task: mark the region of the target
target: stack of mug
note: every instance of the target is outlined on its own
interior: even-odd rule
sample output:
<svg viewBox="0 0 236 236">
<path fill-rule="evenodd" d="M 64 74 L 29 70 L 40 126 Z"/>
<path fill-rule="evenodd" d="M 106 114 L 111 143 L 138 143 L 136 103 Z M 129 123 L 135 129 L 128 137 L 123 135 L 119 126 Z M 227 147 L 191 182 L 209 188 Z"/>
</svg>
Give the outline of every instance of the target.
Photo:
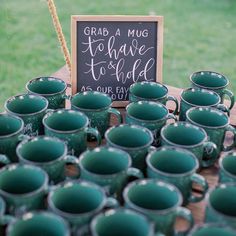
<svg viewBox="0 0 236 236">
<path fill-rule="evenodd" d="M 215 72 L 201 71 L 191 74 L 191 88 L 185 89 L 181 94 L 180 106 L 175 97 L 169 95 L 167 86 L 156 82 L 138 82 L 131 85 L 129 91 L 129 103 L 126 108 L 124 122 L 120 111 L 112 107 L 112 99 L 106 94 L 95 91 L 80 92 L 72 96 L 66 95 L 67 84 L 58 78 L 42 77 L 31 80 L 26 85 L 27 93 L 9 98 L 5 103 L 5 113 L 0 114 L 0 235 L 13 236 L 39 235 L 50 236 L 153 236 L 192 235 L 196 236 L 213 235 L 221 235 L 232 236 L 236 234 L 236 152 L 230 152 L 220 158 L 221 152 L 232 150 L 236 142 L 236 131 L 229 123 L 230 110 L 234 104 L 234 94 L 226 88 L 229 84 L 227 77 Z M 195 203 L 204 199 L 206 201 L 205 220 L 203 225 L 195 225 L 191 211 L 185 207 L 190 203 Z M 209 191 L 207 180 L 199 174 L 201 169 L 215 165 L 219 160 L 219 184 Z M 178 217 L 186 220 L 186 231 L 178 231 L 175 224 Z M 227 130 L 233 134 L 231 145 L 224 145 Z M 175 104 L 175 110 L 170 113 L 166 105 L 169 101 Z M 192 185 L 198 185 L 201 190 L 199 195 L 193 194 Z M 230 107 L 223 105 L 225 94 L 230 98 Z M 70 101 L 71 109 L 65 109 L 66 98 Z M 117 124 L 109 128 L 111 117 Z"/>
</svg>

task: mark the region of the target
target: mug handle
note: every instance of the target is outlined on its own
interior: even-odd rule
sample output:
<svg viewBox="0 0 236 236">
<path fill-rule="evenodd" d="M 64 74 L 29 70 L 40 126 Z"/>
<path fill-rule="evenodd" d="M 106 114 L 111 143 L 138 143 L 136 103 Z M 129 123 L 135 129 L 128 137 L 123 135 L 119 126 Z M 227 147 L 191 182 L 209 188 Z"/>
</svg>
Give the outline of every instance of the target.
<svg viewBox="0 0 236 236">
<path fill-rule="evenodd" d="M 179 232 L 175 232 L 175 235 L 177 236 L 181 236 L 188 235 L 186 234 L 190 231 L 194 224 L 194 220 L 192 214 L 190 210 L 184 207 L 179 207 L 177 208 L 176 217 L 179 217 L 185 219 L 189 224 L 189 228 L 184 231 Z"/>
<path fill-rule="evenodd" d="M 220 104 L 217 105 L 216 108 L 224 112 L 228 115 L 229 118 L 230 114 L 230 109 L 225 105 L 220 103 Z"/>
<path fill-rule="evenodd" d="M 224 89 L 222 92 L 224 96 L 225 96 L 225 95 L 229 97 L 230 101 L 230 104 L 229 109 L 231 110 L 233 108 L 235 101 L 233 92 L 227 89 Z"/>
<path fill-rule="evenodd" d="M 175 96 L 169 95 L 167 97 L 167 101 L 173 101 L 175 104 L 175 110 L 172 112 L 175 116 L 178 112 L 179 106 L 177 98 L 173 97 Z"/>
<path fill-rule="evenodd" d="M 11 223 L 17 219 L 16 217 L 9 215 L 4 215 L 0 217 L 0 225 L 3 226 L 7 225 Z"/>
<path fill-rule="evenodd" d="M 119 111 L 116 109 L 111 107 L 108 109 L 108 113 L 112 114 L 117 118 L 118 124 L 121 124 L 123 122 L 123 118 L 120 112 L 121 111 Z"/>
<path fill-rule="evenodd" d="M 217 155 L 216 150 L 217 152 L 217 148 L 216 144 L 210 141 L 207 141 L 203 144 L 204 148 L 204 153 L 207 155 L 208 159 L 209 160 L 202 160 L 202 167 L 208 167 L 212 165 L 217 159 Z"/>
<path fill-rule="evenodd" d="M 137 177 L 135 178 L 140 179 L 144 178 L 144 176 L 142 172 L 138 169 L 133 167 L 129 167 L 131 168 L 128 168 L 127 173 L 128 177 Z"/>
<path fill-rule="evenodd" d="M 191 181 L 192 183 L 196 183 L 198 185 L 202 187 L 203 191 L 201 196 L 197 196 L 191 195 L 189 199 L 190 202 L 195 202 L 193 203 L 199 202 L 204 199 L 206 193 L 208 189 L 208 184 L 206 180 L 203 176 L 200 175 L 195 173 L 191 177 Z"/>
<path fill-rule="evenodd" d="M 177 116 L 173 113 L 169 113 L 167 116 L 167 120 L 172 119 L 176 122 L 177 120 Z"/>
<path fill-rule="evenodd" d="M 11 163 L 9 159 L 6 155 L 0 154 L 0 163 L 4 165 L 10 164 Z"/>
<path fill-rule="evenodd" d="M 100 145 L 102 141 L 102 138 L 100 133 L 99 132 L 96 128 L 88 127 L 85 129 L 85 131 L 87 135 L 89 134 L 93 136 L 95 136 L 97 143 L 96 147 L 97 146 L 101 146 Z"/>
<path fill-rule="evenodd" d="M 223 145 L 223 147 L 222 151 L 229 151 L 231 150 L 235 147 L 236 143 L 236 130 L 233 126 L 229 125 L 227 126 L 225 131 L 227 132 L 228 131 L 233 133 L 233 143 L 231 145 L 227 146 Z M 226 133 L 225 134 L 226 136 Z"/>
<path fill-rule="evenodd" d="M 72 176 L 67 176 L 67 178 L 71 179 L 75 179 L 79 178 L 80 174 L 80 171 L 79 162 L 78 158 L 72 155 L 66 155 L 64 158 L 64 163 L 69 164 L 73 164 L 77 169 L 78 173 L 76 175 Z"/>
</svg>

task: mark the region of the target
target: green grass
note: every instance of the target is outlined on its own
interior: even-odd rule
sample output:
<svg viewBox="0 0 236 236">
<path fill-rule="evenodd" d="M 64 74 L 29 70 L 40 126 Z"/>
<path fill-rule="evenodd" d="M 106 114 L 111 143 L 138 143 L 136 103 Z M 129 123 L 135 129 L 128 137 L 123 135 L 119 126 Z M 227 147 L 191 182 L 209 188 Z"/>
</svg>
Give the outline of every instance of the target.
<svg viewBox="0 0 236 236">
<path fill-rule="evenodd" d="M 114 0 L 110 1 L 106 0 L 55 0 L 58 10 L 59 15 L 68 44 L 70 47 L 70 15 L 75 14 L 87 14 L 91 15 L 102 14 L 118 14 L 147 15 L 153 12 L 157 15 L 164 15 L 164 21 L 164 83 L 179 87 L 189 87 L 188 77 L 193 71 L 209 69 L 220 72 L 228 76 L 231 82 L 230 88 L 236 92 L 236 44 L 236 0 L 230 0 Z M 49 75 L 62 66 L 64 62 L 47 7 L 46 0 L 0 0 L 0 108 L 9 96 L 24 92 L 25 83 L 30 79 L 38 76 Z"/>
</svg>

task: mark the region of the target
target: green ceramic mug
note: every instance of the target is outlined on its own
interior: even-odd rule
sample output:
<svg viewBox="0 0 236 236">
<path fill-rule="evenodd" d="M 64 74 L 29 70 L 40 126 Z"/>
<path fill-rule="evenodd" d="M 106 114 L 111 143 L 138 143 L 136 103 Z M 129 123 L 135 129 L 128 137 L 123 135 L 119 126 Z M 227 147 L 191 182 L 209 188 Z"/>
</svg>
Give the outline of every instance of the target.
<svg viewBox="0 0 236 236">
<path fill-rule="evenodd" d="M 194 72 L 191 76 L 190 74 L 190 79 L 192 87 L 202 88 L 215 91 L 217 93 L 218 93 L 221 98 L 222 104 L 226 95 L 230 100 L 230 104 L 229 109 L 232 109 L 234 105 L 235 101 L 233 92 L 227 89 L 228 84 L 229 86 L 229 81 L 226 76 L 223 75 L 219 73 L 210 71 L 197 71 L 199 72 Z"/>
<path fill-rule="evenodd" d="M 91 128 L 92 127 L 97 128 L 103 138 L 105 132 L 108 128 L 110 123 L 111 118 L 111 114 L 113 114 L 117 119 L 118 124 L 122 123 L 122 116 L 120 112 L 116 109 L 111 107 L 112 105 L 112 100 L 109 95 L 106 94 L 101 92 L 93 91 L 84 91 L 86 92 L 81 92 L 76 94 L 71 97 L 71 108 L 74 110 L 78 110 L 82 112 L 87 115 L 90 121 Z"/>
<path fill-rule="evenodd" d="M 97 145 L 101 145 L 101 137 L 97 129 L 89 127 L 89 120 L 87 116 L 81 112 L 67 109 L 61 109 L 54 111 L 49 111 L 43 119 L 43 124 L 45 128 L 45 135 L 50 136 L 56 137 L 65 141 L 68 147 L 68 150 L 70 154 L 78 156 L 84 151 L 86 150 L 87 146 L 87 135 L 90 134 L 96 137 L 97 141 Z"/>
<path fill-rule="evenodd" d="M 204 89 L 194 88 L 189 88 L 182 91 L 181 96 L 180 107 L 179 120 L 183 121 L 186 120 L 186 114 L 187 110 L 193 107 L 214 107 L 221 110 L 225 112 L 229 115 L 229 109 L 223 104 L 221 104 L 221 100 L 219 95 L 216 92 Z"/>
<path fill-rule="evenodd" d="M 129 236 L 162 236 L 159 233 L 155 234 L 153 224 L 149 222 L 147 218 L 143 215 L 135 211 L 123 208 L 114 209 L 108 210 L 94 217 L 92 221 L 90 226 L 91 230 L 91 235 L 94 236 L 122 236 L 120 235 Z"/>
<path fill-rule="evenodd" d="M 106 131 L 105 136 L 106 142 L 108 147 L 113 147 L 124 150 L 124 151 L 128 152 L 132 159 L 132 166 L 141 170 L 145 172 L 146 166 L 145 159 L 147 154 L 155 147 L 151 146 L 152 142 L 153 144 L 153 136 L 151 132 L 146 128 L 136 125 L 124 124 L 112 127 Z"/>
<path fill-rule="evenodd" d="M 199 164 L 197 159 L 193 153 L 188 151 L 187 150 L 169 146 L 159 148 L 148 155 L 146 160 L 147 164 L 147 177 L 156 179 L 168 182 L 174 185 L 181 191 L 183 198 L 183 205 L 187 205 L 189 203 L 194 203 L 203 200 L 208 189 L 208 185 L 206 179 L 200 175 L 195 173 L 199 169 Z M 202 191 L 201 195 L 199 196 L 192 194 L 192 188 L 193 184 L 201 187 Z"/>
<path fill-rule="evenodd" d="M 236 183 L 236 152 L 233 151 L 228 153 L 225 156 L 220 158 L 219 161 L 219 168 L 220 166 L 219 175 L 219 182 L 222 183 L 232 182 Z"/>
<path fill-rule="evenodd" d="M 219 157 L 221 151 L 228 151 L 232 149 L 233 149 L 236 144 L 236 129 L 229 124 L 229 119 L 227 115 L 223 112 L 215 108 L 207 107 L 196 107 L 188 110 L 186 114 L 186 121 L 190 122 L 191 123 L 204 129 L 206 132 L 209 138 L 209 140 L 215 143 L 217 147 L 217 156 Z M 233 135 L 233 140 L 234 140 L 231 145 L 226 146 L 224 145 L 224 141 L 226 134 L 227 130 L 234 134 Z"/>
<path fill-rule="evenodd" d="M 44 97 L 48 100 L 49 104 L 48 103 L 48 108 L 53 109 L 65 108 L 65 102 L 67 85 L 66 82 L 58 78 L 52 77 L 38 77 L 40 78 L 35 78 L 31 80 L 26 84 L 26 88 L 29 93 L 31 94 L 35 94 L 40 95 Z"/>
<path fill-rule="evenodd" d="M 1 113 L 0 116 L 0 153 L 5 155 L 0 155 L 0 162 L 3 164 L 8 164 L 10 159 L 11 162 L 17 162 L 18 160 L 16 153 L 16 147 L 20 141 L 21 141 L 27 137 L 23 134 L 24 127 L 24 123 L 23 120 L 19 117 L 9 114 Z"/>
<path fill-rule="evenodd" d="M 155 146 L 159 146 L 160 144 L 160 131 L 162 127 L 166 124 L 167 120 L 172 119 L 177 122 L 177 117 L 171 113 L 169 113 L 169 112 L 165 105 L 162 104 L 158 102 L 146 101 L 138 101 L 136 102 L 131 102 L 126 108 L 126 114 L 125 119 L 126 123 L 139 125 L 147 128 L 153 133 L 154 141 L 153 145 Z"/>
<path fill-rule="evenodd" d="M 131 167 L 132 162 L 130 157 L 128 153 L 122 150 L 116 148 L 108 147 L 98 147 L 94 149 L 86 151 L 80 155 L 79 164 L 80 162 L 80 178 L 93 182 L 103 187 L 108 195 L 113 195 L 119 199 L 120 199 L 122 195 L 122 191 L 125 185 L 127 184 L 129 177 L 143 178 L 142 172 L 138 169 Z"/>
<path fill-rule="evenodd" d="M 39 136 L 21 142 L 17 147 L 16 151 L 19 158 L 19 162 L 23 164 L 27 164 L 36 166 L 40 167 L 46 171 L 49 176 L 49 180 L 53 182 L 53 183 L 57 183 L 65 179 L 66 176 L 65 169 L 66 164 L 72 164 L 79 168 L 79 161 L 75 156 L 67 155 L 67 147 L 65 143 L 61 140 L 54 137 L 43 136 Z M 77 174 L 74 178 L 78 178 Z M 66 177 L 71 177 L 70 175 Z"/>
<path fill-rule="evenodd" d="M 143 214 L 147 216 L 150 220 L 154 222 L 155 226 L 155 230 L 160 232 L 167 236 L 178 235 L 186 235 L 193 226 L 193 218 L 191 212 L 187 208 L 181 207 L 182 203 L 182 196 L 180 192 L 174 185 L 164 182 L 152 179 L 145 179 L 141 180 L 137 180 L 127 185 L 123 193 L 123 195 L 125 202 L 125 206 Z M 177 217 L 183 218 L 188 222 L 189 226 L 184 232 L 176 232 L 174 225 Z"/>
<path fill-rule="evenodd" d="M 43 126 L 42 121 L 43 117 L 46 113 L 46 111 L 48 107 L 48 103 L 47 99 L 39 95 L 27 94 L 24 94 L 20 95 L 14 96 L 8 99 L 5 103 L 5 109 L 7 113 L 12 114 L 18 116 L 22 118 L 24 122 L 24 133 L 31 136 L 35 136 L 41 134 L 43 134 Z"/>
<path fill-rule="evenodd" d="M 156 82 L 153 82 L 143 81 L 141 82 L 137 82 L 132 84 L 129 89 L 129 101 L 132 102 L 143 100 L 153 101 L 155 102 L 159 102 L 165 105 L 166 105 L 168 101 L 173 101 L 175 105 L 175 108 L 173 112 L 175 114 L 179 113 L 178 112 L 178 107 L 179 109 L 178 101 L 174 96 L 170 95 L 168 95 L 168 88 L 164 85 L 160 83 Z"/>
<path fill-rule="evenodd" d="M 221 223 L 233 228 L 236 229 L 236 184 L 234 183 L 227 183 L 225 184 L 220 184 L 214 188 L 209 191 L 206 196 L 206 201 L 207 205 L 205 211 L 205 222 L 208 223 Z"/>
<path fill-rule="evenodd" d="M 188 235 L 189 236 L 234 236 L 236 235 L 236 231 L 233 229 L 224 225 L 220 224 L 204 224 L 202 225 L 198 225 L 194 227 Z"/>
<path fill-rule="evenodd" d="M 164 145 L 178 147 L 186 149 L 192 152 L 197 158 L 199 162 L 199 167 L 207 167 L 215 163 L 217 159 L 217 149 L 216 145 L 212 142 L 208 141 L 208 137 L 204 129 L 186 122 L 175 122 L 177 123 L 167 125 L 162 128 L 161 133 L 161 142 L 164 147 Z M 204 156 L 207 159 L 203 159 Z"/>
<path fill-rule="evenodd" d="M 110 198 L 106 197 L 105 191 L 99 186 L 93 183 L 86 181 L 75 180 L 73 181 L 67 181 L 59 184 L 49 193 L 48 198 L 48 204 L 49 210 L 62 217 L 70 223 L 73 232 L 83 227 L 88 225 L 95 214 L 97 214 L 101 211 L 106 207 L 118 207 L 118 202 L 114 198 Z"/>
<path fill-rule="evenodd" d="M 35 166 L 27 165 L 14 164 L 10 164 L 0 169 L 0 196 L 2 196 L 6 202 L 8 212 L 15 215 L 19 215 L 29 210 L 34 209 L 40 209 L 44 207 L 44 198 L 49 188 L 48 183 L 48 176 L 46 172 L 40 168 Z"/>
<path fill-rule="evenodd" d="M 70 236 L 70 229 L 68 224 L 64 219 L 59 216 L 49 212 L 45 211 L 36 211 L 34 212 L 30 212 L 26 213 L 21 217 L 17 219 L 16 219 L 9 224 L 7 228 L 6 236 L 28 236 L 32 235 L 37 236 L 41 235 L 44 236 Z"/>
</svg>

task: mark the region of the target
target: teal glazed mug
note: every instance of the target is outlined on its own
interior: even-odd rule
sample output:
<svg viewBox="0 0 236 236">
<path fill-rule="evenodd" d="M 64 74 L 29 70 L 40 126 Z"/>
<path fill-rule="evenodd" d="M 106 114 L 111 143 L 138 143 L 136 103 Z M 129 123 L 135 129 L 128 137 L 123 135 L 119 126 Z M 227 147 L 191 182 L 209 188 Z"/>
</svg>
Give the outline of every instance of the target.
<svg viewBox="0 0 236 236">
<path fill-rule="evenodd" d="M 117 198 L 120 199 L 122 195 L 122 191 L 124 187 L 127 183 L 130 177 L 143 178 L 142 172 L 138 169 L 131 167 L 132 162 L 131 158 L 128 153 L 122 150 L 116 148 L 108 147 L 98 147 L 94 149 L 86 151 L 80 155 L 79 164 L 80 162 L 80 178 L 86 180 L 93 182 L 103 187 L 108 195 L 113 195 Z"/>
<path fill-rule="evenodd" d="M 94 215 L 95 215 L 102 211 L 106 207 L 118 207 L 118 202 L 114 198 L 110 198 L 106 196 L 105 191 L 99 186 L 93 183 L 87 181 L 81 180 L 73 181 L 67 181 L 59 184 L 49 193 L 48 198 L 48 204 L 49 210 L 62 217 L 69 222 L 72 228 L 73 233 L 77 230 L 79 230 L 84 227 L 87 227 Z"/>
<path fill-rule="evenodd" d="M 177 114 L 178 112 L 179 104 L 178 106 L 178 101 L 174 96 L 170 95 L 168 95 L 168 88 L 164 85 L 160 83 L 156 82 L 153 82 L 144 81 L 140 82 L 137 82 L 132 84 L 129 89 L 129 101 L 132 102 L 143 100 L 158 102 L 162 103 L 162 104 L 166 105 L 168 101 L 173 101 L 175 105 L 175 110 L 174 108 L 173 114 Z"/>
<path fill-rule="evenodd" d="M 24 124 L 23 120 L 19 117 L 9 114 L 4 113 L 0 113 L 0 153 L 4 155 L 0 155 L 0 162 L 3 164 L 8 164 L 10 159 L 10 162 L 17 162 L 18 160 L 16 153 L 16 148 L 19 142 L 23 140 L 27 136 L 23 135 L 24 125 Z"/>
<path fill-rule="evenodd" d="M 177 122 L 177 117 L 173 114 L 169 112 L 165 105 L 162 104 L 158 102 L 146 101 L 138 101 L 136 102 L 131 102 L 126 108 L 126 114 L 125 119 L 126 123 L 139 125 L 147 128 L 153 133 L 154 141 L 153 145 L 155 146 L 159 146 L 160 144 L 160 131 L 162 127 L 166 124 L 167 120 L 172 119 Z"/>
<path fill-rule="evenodd" d="M 146 167 L 145 159 L 148 153 L 149 152 L 154 149 L 154 147 L 150 145 L 153 143 L 153 136 L 151 132 L 151 131 L 146 128 L 136 125 L 124 124 L 112 127 L 106 131 L 105 136 L 107 146 L 117 148 L 126 151 L 131 156 L 132 160 L 132 166 L 141 170 L 145 173 Z"/>
<path fill-rule="evenodd" d="M 208 189 L 208 185 L 206 179 L 200 175 L 196 173 L 199 167 L 198 161 L 194 154 L 187 150 L 169 146 L 159 148 L 148 155 L 146 160 L 147 164 L 147 177 L 156 179 L 168 182 L 174 185 L 181 191 L 183 198 L 183 205 L 187 205 L 189 203 L 194 203 L 203 200 Z M 201 195 L 196 196 L 192 192 L 193 184 L 200 186 L 202 190 Z"/>
<path fill-rule="evenodd" d="M 89 119 L 84 113 L 77 111 L 66 109 L 61 109 L 54 111 L 49 111 L 43 119 L 43 124 L 45 128 L 45 134 L 48 136 L 56 137 L 62 140 L 67 144 L 68 148 L 68 152 L 73 155 L 78 156 L 87 149 L 87 137 L 89 134 L 94 136 L 97 140 L 97 145 L 101 145 L 101 137 L 97 129 L 89 127 Z"/>
<path fill-rule="evenodd" d="M 26 84 L 26 88 L 29 93 L 32 94 L 40 95 L 44 97 L 48 100 L 49 104 L 48 103 L 48 108 L 52 109 L 56 109 L 65 108 L 65 102 L 67 85 L 66 82 L 58 78 L 52 77 L 38 77 L 40 78 L 35 78 L 31 80 Z"/>
<path fill-rule="evenodd" d="M 214 223 L 210 224 L 196 225 L 191 231 L 188 235 L 189 236 L 234 236 L 236 235 L 236 231 L 233 229 L 229 227 L 222 224 L 215 224 Z"/>
<path fill-rule="evenodd" d="M 27 94 L 23 94 L 21 95 L 14 96 L 8 99 L 5 103 L 5 110 L 10 114 L 18 116 L 22 118 L 24 122 L 24 133 L 31 136 L 36 136 L 44 133 L 42 121 L 43 117 L 46 113 L 46 111 L 48 107 L 48 100 L 45 98 L 39 95 Z"/>
<path fill-rule="evenodd" d="M 114 209 L 108 210 L 94 217 L 90 225 L 91 231 L 91 236 L 119 236 L 123 235 L 136 236 L 162 236 L 162 234 L 154 232 L 154 225 L 143 215 L 135 211 L 123 208 Z M 79 236 L 81 235 L 76 235 Z"/>
<path fill-rule="evenodd" d="M 219 73 L 211 71 L 197 71 L 199 72 L 194 72 L 194 73 L 190 75 L 190 79 L 192 87 L 202 88 L 215 91 L 221 98 L 222 104 L 224 100 L 225 95 L 226 96 L 230 99 L 230 104 L 229 109 L 232 109 L 234 105 L 235 101 L 233 92 L 226 88 L 229 84 L 229 81 L 227 77 Z"/>
<path fill-rule="evenodd" d="M 179 121 L 185 121 L 186 119 L 186 111 L 193 107 L 214 107 L 221 110 L 225 112 L 229 115 L 229 108 L 227 107 L 223 104 L 221 104 L 221 99 L 219 95 L 216 92 L 204 89 L 194 88 L 190 88 L 183 90 L 181 94 L 180 105 Z"/>
<path fill-rule="evenodd" d="M 220 183 L 224 183 L 231 182 L 236 183 L 236 152 L 234 151 L 227 153 L 225 156 L 220 158 L 219 161 L 219 168 L 220 166 L 219 173 L 219 181 Z"/>
<path fill-rule="evenodd" d="M 207 167 L 213 165 L 217 159 L 217 146 L 212 142 L 208 141 L 208 137 L 205 131 L 201 128 L 195 125 L 191 124 L 187 122 L 177 122 L 173 124 L 168 124 L 162 128 L 161 133 L 161 142 L 162 146 L 172 146 L 186 149 L 192 152 L 197 158 L 199 162 L 199 168 L 203 167 Z"/>
<path fill-rule="evenodd" d="M 92 127 L 97 128 L 103 138 L 105 132 L 108 128 L 111 120 L 111 115 L 115 116 L 118 124 L 122 124 L 122 116 L 120 112 L 116 109 L 111 107 L 112 105 L 112 100 L 109 95 L 101 92 L 95 91 L 84 91 L 86 92 L 81 92 L 76 94 L 71 97 L 71 108 L 74 110 L 78 110 L 82 112 L 87 115 L 90 121 L 91 128 Z"/>
<path fill-rule="evenodd" d="M 227 115 L 223 112 L 215 108 L 207 107 L 195 107 L 190 109 L 189 109 L 186 114 L 186 121 L 190 122 L 191 123 L 204 129 L 206 132 L 209 138 L 209 140 L 215 143 L 217 147 L 217 155 L 219 158 L 221 150 L 222 151 L 228 151 L 233 149 L 236 144 L 236 129 L 229 124 L 229 119 Z M 224 141 L 226 136 L 227 131 L 232 133 L 233 135 L 233 140 L 232 144 L 228 145 L 224 145 Z"/>
<path fill-rule="evenodd" d="M 12 221 L 7 227 L 6 236 L 28 236 L 32 235 L 37 236 L 35 235 L 50 236 L 70 236 L 70 229 L 68 224 L 64 219 L 59 216 L 49 212 L 45 211 L 32 211 L 34 212 L 30 212 L 26 213 L 21 217 Z"/>
<path fill-rule="evenodd" d="M 37 166 L 45 170 L 49 177 L 50 182 L 57 183 L 64 180 L 66 176 L 65 169 L 66 164 L 72 164 L 79 169 L 79 160 L 75 156 L 67 155 L 67 147 L 65 143 L 61 140 L 54 137 L 43 136 L 39 136 L 21 142 L 17 147 L 16 151 L 19 158 L 19 162 L 23 164 L 27 164 Z M 76 178 L 78 177 L 78 173 L 77 175 L 72 177 Z M 71 177 L 70 175 L 66 177 Z"/>
<path fill-rule="evenodd" d="M 236 183 L 225 183 L 221 184 L 220 184 L 214 188 L 209 191 L 206 196 L 206 201 L 207 205 L 205 211 L 205 222 L 208 223 L 219 223 L 224 224 L 235 229 L 236 229 Z"/>
<path fill-rule="evenodd" d="M 40 168 L 35 166 L 15 164 L 11 164 L 4 167 L 0 169 L 0 194 L 4 199 L 7 205 L 7 211 L 12 214 L 19 215 L 29 210 L 36 209 L 44 209 L 44 198 L 49 188 L 48 183 L 48 176 L 46 172 Z"/>
<path fill-rule="evenodd" d="M 137 180 L 127 185 L 123 193 L 123 195 L 125 202 L 125 206 L 147 216 L 155 225 L 155 230 L 160 232 L 167 236 L 178 235 L 186 235 L 192 227 L 194 223 L 191 211 L 186 208 L 181 207 L 182 203 L 182 196 L 180 192 L 174 185 L 164 182 L 152 179 L 144 179 L 142 180 Z M 175 222 L 178 217 L 184 218 L 187 222 L 189 226 L 186 231 L 176 232 L 175 227 Z"/>
</svg>

